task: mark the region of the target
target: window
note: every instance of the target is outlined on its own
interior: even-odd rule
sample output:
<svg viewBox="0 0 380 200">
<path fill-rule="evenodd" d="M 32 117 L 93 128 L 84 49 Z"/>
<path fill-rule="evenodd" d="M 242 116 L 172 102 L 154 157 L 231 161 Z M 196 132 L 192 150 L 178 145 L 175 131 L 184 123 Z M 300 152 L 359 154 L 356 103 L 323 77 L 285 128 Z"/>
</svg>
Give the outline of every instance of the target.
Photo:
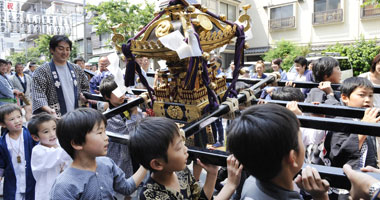
<svg viewBox="0 0 380 200">
<path fill-rule="evenodd" d="M 340 0 L 315 0 L 314 3 L 314 12 L 322 12 L 332 10 L 336 10 L 341 8 L 340 4 Z"/>
<path fill-rule="evenodd" d="M 270 21 L 269 19 L 270 29 L 273 30 L 287 28 L 294 28 L 295 26 L 295 18 L 293 8 L 293 4 L 289 5 L 279 7 L 275 7 L 270 9 Z"/>
<path fill-rule="evenodd" d="M 220 6 L 220 10 L 219 14 L 224 14 L 227 18 L 228 21 L 236 21 L 236 6 L 230 5 L 231 4 L 222 3 L 221 1 Z"/>
<path fill-rule="evenodd" d="M 313 24 L 324 24 L 338 22 L 342 22 L 343 20 L 343 11 L 341 8 L 341 1 L 339 0 L 314 0 Z"/>
<path fill-rule="evenodd" d="M 376 4 L 372 4 L 364 6 L 361 9 L 361 17 L 364 18 L 380 16 L 380 7 L 376 7 L 378 6 L 378 3 L 374 3 Z M 369 0 L 364 0 L 364 2 L 366 2 Z"/>
</svg>

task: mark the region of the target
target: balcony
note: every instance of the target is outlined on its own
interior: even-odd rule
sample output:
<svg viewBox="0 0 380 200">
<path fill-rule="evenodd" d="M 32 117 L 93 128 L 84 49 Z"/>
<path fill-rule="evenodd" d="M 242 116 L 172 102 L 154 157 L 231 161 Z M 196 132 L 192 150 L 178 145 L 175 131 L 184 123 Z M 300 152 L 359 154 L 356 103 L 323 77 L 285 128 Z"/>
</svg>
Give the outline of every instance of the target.
<svg viewBox="0 0 380 200">
<path fill-rule="evenodd" d="M 290 17 L 277 19 L 273 19 L 269 20 L 270 30 L 273 31 L 278 30 L 291 28 L 295 28 L 295 16 Z"/>
<path fill-rule="evenodd" d="M 312 15 L 313 25 L 328 24 L 330 23 L 343 22 L 343 10 L 341 9 L 337 9 L 335 10 L 331 10 L 320 12 L 314 12 Z"/>
<path fill-rule="evenodd" d="M 380 17 L 380 8 L 372 7 L 374 6 L 368 7 L 369 6 L 364 6 L 361 10 L 361 18 L 367 18 L 376 17 Z"/>
</svg>

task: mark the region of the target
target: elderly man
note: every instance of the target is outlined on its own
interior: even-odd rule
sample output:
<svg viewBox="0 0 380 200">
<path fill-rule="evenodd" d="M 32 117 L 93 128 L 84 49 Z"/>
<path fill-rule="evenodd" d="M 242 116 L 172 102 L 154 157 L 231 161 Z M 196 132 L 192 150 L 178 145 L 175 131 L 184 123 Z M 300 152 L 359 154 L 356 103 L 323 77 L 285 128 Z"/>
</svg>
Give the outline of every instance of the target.
<svg viewBox="0 0 380 200">
<path fill-rule="evenodd" d="M 33 88 L 32 92 L 33 102 L 33 113 L 44 111 L 58 116 L 59 117 L 67 112 L 71 111 L 79 107 L 79 98 L 85 99 L 81 93 L 84 91 L 88 91 L 88 81 L 82 69 L 76 65 L 68 62 L 72 47 L 72 43 L 65 35 L 54 35 L 49 43 L 49 50 L 53 57 L 50 63 L 45 63 L 35 70 L 33 77 Z"/>
<path fill-rule="evenodd" d="M 37 67 L 37 64 L 34 62 L 29 62 L 23 72 L 25 74 L 27 74 L 32 77 L 34 72 Z"/>
<path fill-rule="evenodd" d="M 26 121 L 30 121 L 29 120 L 32 116 L 32 108 L 30 100 L 31 100 L 31 91 L 32 79 L 28 74 L 24 74 L 23 72 L 24 66 L 20 63 L 16 63 L 15 68 L 15 75 L 13 75 L 10 79 L 10 80 L 13 85 L 13 87 L 19 91 L 21 91 L 24 93 L 24 97 L 20 102 L 20 104 L 24 109 L 26 113 L 25 115 Z"/>
<path fill-rule="evenodd" d="M 107 67 L 111 64 L 106 56 L 102 56 L 99 60 L 98 65 L 99 63 L 99 67 L 100 73 L 94 76 L 90 81 L 90 92 L 94 94 L 99 94 L 99 90 L 98 88 L 103 78 L 111 74 L 108 70 Z"/>
</svg>

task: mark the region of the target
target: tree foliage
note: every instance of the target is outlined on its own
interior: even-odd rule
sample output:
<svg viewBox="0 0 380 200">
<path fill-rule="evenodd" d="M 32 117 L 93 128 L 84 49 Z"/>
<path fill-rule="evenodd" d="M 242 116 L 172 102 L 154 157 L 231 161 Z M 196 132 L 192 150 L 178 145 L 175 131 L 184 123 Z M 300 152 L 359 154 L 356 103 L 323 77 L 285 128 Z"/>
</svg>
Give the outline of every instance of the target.
<svg viewBox="0 0 380 200">
<path fill-rule="evenodd" d="M 374 5 L 378 8 L 380 8 L 380 0 L 365 0 L 365 3 L 364 1 L 363 6 L 372 5 Z"/>
<path fill-rule="evenodd" d="M 49 61 L 51 58 L 51 54 L 49 50 L 49 42 L 53 35 L 39 35 L 39 38 L 35 40 L 35 47 L 30 48 L 29 47 L 25 54 L 25 52 L 15 52 L 6 58 L 12 61 L 12 63 L 17 63 L 19 62 L 25 64 L 30 61 L 37 62 L 35 63 L 41 64 L 46 61 Z M 74 44 L 73 42 L 72 49 L 70 56 L 70 60 L 72 60 L 77 57 L 78 51 L 78 46 L 75 42 Z"/>
<path fill-rule="evenodd" d="M 275 48 L 271 49 L 265 54 L 264 59 L 264 60 L 268 61 L 272 61 L 273 59 L 280 58 L 283 60 L 282 64 L 282 68 L 286 70 L 290 69 L 290 68 L 293 64 L 294 59 L 298 56 L 306 56 L 310 51 L 310 46 L 298 46 L 294 43 L 289 41 L 283 40 L 276 42 Z"/>
<path fill-rule="evenodd" d="M 40 53 L 36 47 L 32 47 L 34 48 L 28 48 L 26 52 L 15 52 L 11 54 L 12 55 L 6 57 L 6 59 L 12 61 L 13 64 L 20 63 L 25 64 L 30 61 L 36 62 L 37 64 L 41 64 L 42 62 L 40 58 Z"/>
<path fill-rule="evenodd" d="M 96 25 L 96 33 L 99 35 L 105 33 L 112 33 L 112 27 L 124 23 L 124 26 L 119 27 L 116 31 L 124 36 L 126 40 L 127 40 L 135 35 L 138 30 L 143 26 L 150 22 L 153 18 L 154 8 L 155 4 L 150 4 L 145 1 L 144 5 L 140 4 L 133 4 L 129 1 L 115 0 L 110 0 L 112 1 L 103 2 L 97 6 L 91 5 L 86 6 L 87 10 L 93 12 L 97 15 L 93 18 L 89 24 Z"/>
<path fill-rule="evenodd" d="M 332 46 L 328 47 L 325 51 L 326 52 L 338 52 L 343 56 L 347 56 L 349 61 L 352 65 L 354 74 L 354 76 L 356 76 L 362 73 L 367 72 L 371 69 L 370 68 L 373 58 L 379 53 L 380 53 L 380 46 L 376 46 L 376 39 L 370 40 L 365 40 L 364 36 L 362 36 L 352 44 L 348 46 L 344 46 L 344 45 L 338 43 Z"/>
</svg>

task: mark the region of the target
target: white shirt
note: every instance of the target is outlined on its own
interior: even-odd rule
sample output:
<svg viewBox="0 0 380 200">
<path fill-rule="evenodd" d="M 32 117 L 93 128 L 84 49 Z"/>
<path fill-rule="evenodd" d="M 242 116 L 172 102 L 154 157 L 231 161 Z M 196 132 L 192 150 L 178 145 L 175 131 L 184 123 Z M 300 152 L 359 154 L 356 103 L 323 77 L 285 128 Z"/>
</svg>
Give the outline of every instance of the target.
<svg viewBox="0 0 380 200">
<path fill-rule="evenodd" d="M 16 177 L 16 194 L 21 193 L 25 193 L 26 189 L 26 163 L 25 158 L 24 145 L 23 132 L 21 132 L 21 133 L 17 140 L 15 140 L 9 137 L 9 134 L 6 134 L 6 141 L 9 153 L 10 153 L 12 163 Z M 21 160 L 21 163 L 17 163 L 17 156 L 20 156 Z"/>
<path fill-rule="evenodd" d="M 38 144 L 33 148 L 32 152 L 31 163 L 31 167 L 33 175 L 36 181 L 35 192 L 35 199 L 42 200 L 48 200 L 50 196 L 50 191 L 54 182 L 56 177 L 65 169 L 71 164 L 72 160 L 71 158 L 60 146 L 56 148 L 51 147 L 51 148 Z"/>
</svg>

